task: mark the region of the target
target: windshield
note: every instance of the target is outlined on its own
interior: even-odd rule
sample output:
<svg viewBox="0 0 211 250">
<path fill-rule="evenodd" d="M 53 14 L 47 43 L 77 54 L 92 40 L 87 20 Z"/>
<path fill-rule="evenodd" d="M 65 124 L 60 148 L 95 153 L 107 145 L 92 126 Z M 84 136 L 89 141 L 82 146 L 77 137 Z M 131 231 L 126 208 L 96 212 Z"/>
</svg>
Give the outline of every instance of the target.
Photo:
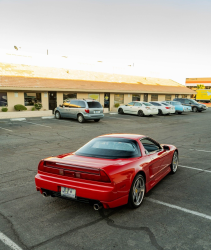
<svg viewBox="0 0 211 250">
<path fill-rule="evenodd" d="M 89 108 L 102 108 L 101 104 L 98 102 L 92 101 L 94 102 L 87 102 Z"/>
<path fill-rule="evenodd" d="M 197 101 L 193 100 L 192 101 L 191 99 L 192 103 L 199 104 Z"/>
<path fill-rule="evenodd" d="M 152 104 L 145 102 L 142 103 L 146 106 L 154 106 Z"/>
<path fill-rule="evenodd" d="M 114 159 L 121 158 L 131 158 L 141 156 L 138 144 L 136 141 L 122 138 L 110 138 L 106 137 L 108 138 L 96 138 L 92 140 L 75 152 L 76 155 L 91 157 L 102 158 Z"/>
<path fill-rule="evenodd" d="M 161 103 L 166 106 L 170 106 L 169 105 L 168 103 L 163 103 L 165 102 Z"/>
</svg>

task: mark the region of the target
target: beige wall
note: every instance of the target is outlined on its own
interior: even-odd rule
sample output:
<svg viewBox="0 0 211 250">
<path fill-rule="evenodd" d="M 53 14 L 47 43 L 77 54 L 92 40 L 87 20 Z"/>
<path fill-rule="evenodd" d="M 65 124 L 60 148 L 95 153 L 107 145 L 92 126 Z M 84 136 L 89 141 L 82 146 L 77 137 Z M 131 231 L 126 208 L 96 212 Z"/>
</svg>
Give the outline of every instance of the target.
<svg viewBox="0 0 211 250">
<path fill-rule="evenodd" d="M 151 100 L 151 94 L 148 94 L 148 102 L 152 101 Z"/>
<path fill-rule="evenodd" d="M 99 100 L 102 106 L 104 106 L 104 93 L 100 93 L 100 100 Z"/>
<path fill-rule="evenodd" d="M 24 105 L 24 92 L 20 92 L 16 91 L 18 92 L 7 92 L 7 99 L 8 107 L 8 111 L 15 111 L 14 106 L 14 105 L 19 104 Z"/>
<path fill-rule="evenodd" d="M 132 94 L 124 94 L 124 104 L 126 104 L 132 101 Z"/>
<path fill-rule="evenodd" d="M 48 92 L 42 92 L 41 95 L 41 102 L 43 106 L 41 110 L 49 110 L 49 101 Z"/>
<path fill-rule="evenodd" d="M 57 92 L 57 106 L 64 104 L 63 103 L 63 93 L 59 92 Z"/>
<path fill-rule="evenodd" d="M 165 101 L 165 95 L 158 95 L 158 101 Z"/>
<path fill-rule="evenodd" d="M 113 110 L 115 110 L 114 103 L 114 94 L 110 94 L 110 108 L 111 112 Z"/>
<path fill-rule="evenodd" d="M 82 98 L 87 99 L 88 97 L 88 93 L 77 93 L 77 99 L 84 99 Z"/>
</svg>

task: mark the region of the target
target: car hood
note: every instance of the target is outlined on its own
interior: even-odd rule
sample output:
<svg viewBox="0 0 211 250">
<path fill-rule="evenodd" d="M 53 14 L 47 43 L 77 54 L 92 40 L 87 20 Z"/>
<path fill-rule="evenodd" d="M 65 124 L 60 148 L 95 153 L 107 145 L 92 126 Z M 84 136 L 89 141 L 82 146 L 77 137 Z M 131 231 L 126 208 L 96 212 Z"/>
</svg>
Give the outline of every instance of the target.
<svg viewBox="0 0 211 250">
<path fill-rule="evenodd" d="M 56 157 L 50 157 L 43 160 L 45 161 L 55 163 L 59 166 L 61 163 L 61 166 L 64 166 L 68 168 L 68 164 L 71 168 L 71 166 L 76 166 L 93 168 L 98 169 L 104 169 L 112 165 L 113 166 L 118 166 L 127 164 L 133 161 L 134 161 L 135 158 L 123 159 L 112 159 L 98 158 L 88 157 L 76 155 L 73 153 L 70 153 L 66 154 L 60 155 Z"/>
</svg>

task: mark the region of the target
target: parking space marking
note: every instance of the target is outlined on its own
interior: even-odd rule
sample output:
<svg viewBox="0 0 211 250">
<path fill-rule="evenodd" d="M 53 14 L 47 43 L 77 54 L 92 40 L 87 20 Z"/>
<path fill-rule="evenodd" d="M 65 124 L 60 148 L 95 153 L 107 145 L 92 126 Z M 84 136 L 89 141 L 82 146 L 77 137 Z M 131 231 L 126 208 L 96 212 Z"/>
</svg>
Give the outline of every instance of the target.
<svg viewBox="0 0 211 250">
<path fill-rule="evenodd" d="M 197 151 L 201 152 L 199 151 L 203 152 L 207 152 L 211 153 L 211 151 L 202 150 L 192 149 L 188 149 L 193 151 Z"/>
<path fill-rule="evenodd" d="M 46 127 L 51 128 L 50 126 L 43 125 L 31 122 L 24 121 L 22 122 L 29 123 L 35 125 L 42 126 Z"/>
<path fill-rule="evenodd" d="M 0 127 L 0 129 L 6 130 L 12 132 L 14 131 L 7 129 Z"/>
<path fill-rule="evenodd" d="M 186 166 L 178 165 L 180 167 L 187 168 L 200 171 L 211 173 L 211 171 L 210 170 L 206 170 L 197 168 L 191 167 Z"/>
<path fill-rule="evenodd" d="M 0 240 L 6 245 L 10 248 L 14 250 L 22 250 L 22 248 L 21 248 L 15 243 L 11 240 L 4 234 L 1 232 L 0 233 Z"/>
<path fill-rule="evenodd" d="M 211 216 L 205 214 L 192 210 L 180 207 L 181 206 L 178 206 L 167 203 L 161 201 L 146 197 L 145 199 L 151 202 L 162 205 L 172 208 L 182 211 L 186 213 L 187 213 L 201 217 L 206 219 L 211 220 Z"/>
</svg>

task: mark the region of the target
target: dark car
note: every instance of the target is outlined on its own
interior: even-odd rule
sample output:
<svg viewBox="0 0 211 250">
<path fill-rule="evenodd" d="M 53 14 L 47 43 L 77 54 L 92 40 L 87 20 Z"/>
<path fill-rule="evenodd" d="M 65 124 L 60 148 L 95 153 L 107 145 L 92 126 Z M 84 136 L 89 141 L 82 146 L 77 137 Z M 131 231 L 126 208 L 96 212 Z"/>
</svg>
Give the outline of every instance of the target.
<svg viewBox="0 0 211 250">
<path fill-rule="evenodd" d="M 176 98 L 172 101 L 177 101 L 181 103 L 182 105 L 187 106 L 191 106 L 193 112 L 201 112 L 207 109 L 207 106 L 203 104 L 199 103 L 192 99 L 182 98 Z"/>
</svg>

